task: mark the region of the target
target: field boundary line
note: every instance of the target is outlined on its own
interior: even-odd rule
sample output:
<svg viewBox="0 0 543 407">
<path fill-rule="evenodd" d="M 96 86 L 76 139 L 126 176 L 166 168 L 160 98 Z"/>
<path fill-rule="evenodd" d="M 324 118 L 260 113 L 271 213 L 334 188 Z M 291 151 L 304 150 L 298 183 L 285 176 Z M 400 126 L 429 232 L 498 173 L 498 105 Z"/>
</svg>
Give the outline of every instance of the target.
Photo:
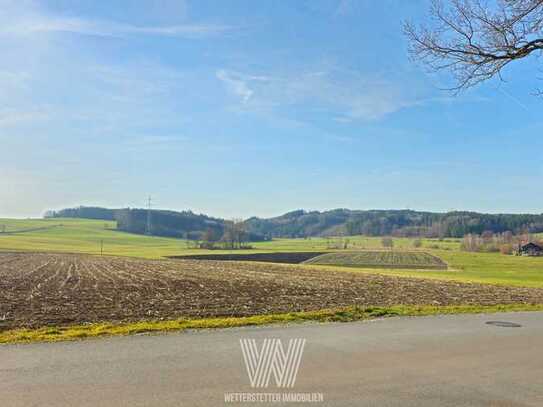
<svg viewBox="0 0 543 407">
<path fill-rule="evenodd" d="M 0 344 L 19 344 L 41 342 L 71 341 L 92 338 L 149 333 L 171 332 L 188 330 L 207 329 L 217 329 L 278 324 L 286 324 L 310 322 L 322 323 L 343 322 L 352 322 L 389 317 L 408 317 L 459 314 L 480 314 L 506 312 L 543 312 L 543 304 L 507 304 L 490 306 L 468 305 L 444 306 L 421 305 L 415 306 L 402 305 L 387 307 L 362 307 L 354 306 L 316 311 L 297 312 L 277 314 L 269 314 L 241 317 L 163 320 L 150 320 L 146 321 L 113 323 L 109 322 L 56 327 L 28 328 L 19 328 L 0 332 Z"/>
</svg>

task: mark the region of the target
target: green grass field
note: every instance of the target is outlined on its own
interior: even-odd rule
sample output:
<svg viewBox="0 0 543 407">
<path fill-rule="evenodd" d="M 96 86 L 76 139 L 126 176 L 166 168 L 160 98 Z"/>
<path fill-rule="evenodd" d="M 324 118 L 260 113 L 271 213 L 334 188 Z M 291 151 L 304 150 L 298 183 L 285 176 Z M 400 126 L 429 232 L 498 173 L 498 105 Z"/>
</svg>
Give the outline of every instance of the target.
<svg viewBox="0 0 543 407">
<path fill-rule="evenodd" d="M 95 220 L 63 219 L 24 220 L 0 219 L 0 230 L 2 230 L 2 225 L 6 225 L 6 232 L 17 230 L 16 234 L 0 233 L 0 250 L 48 251 L 99 254 L 103 243 L 104 254 L 111 255 L 130 256 L 150 258 L 159 258 L 165 255 L 175 255 L 186 248 L 186 242 L 182 240 L 138 235 L 117 231 L 115 222 Z"/>
<path fill-rule="evenodd" d="M 110 221 L 79 219 L 55 218 L 51 219 L 0 219 L 0 232 L 4 225 L 7 233 L 0 233 L 0 246 L 0 250 L 20 250 L 69 252 L 99 254 L 102 240 L 105 254 L 110 255 L 131 256 L 147 258 L 159 258 L 167 256 L 186 254 L 205 254 L 206 250 L 190 249 L 185 240 L 179 239 L 144 236 L 117 231 L 115 222 Z M 255 249 L 244 251 L 248 253 L 266 250 L 281 251 L 318 251 L 327 250 L 331 245 L 338 244 L 341 239 L 311 238 L 309 239 L 278 239 L 268 242 L 261 242 L 251 243 Z M 381 247 L 381 239 L 361 236 L 348 237 L 350 250 L 374 249 Z M 438 240 L 423 240 L 424 247 L 432 247 L 436 245 L 445 250 L 459 247 L 459 242 L 455 240 L 436 241 Z M 412 239 L 395 239 L 395 248 L 408 248 L 412 246 Z M 213 250 L 208 253 L 218 253 L 230 251 Z M 8 232 L 17 232 L 12 234 Z"/>
<path fill-rule="evenodd" d="M 24 220 L 0 219 L 0 232 L 5 224 L 5 231 L 17 233 L 0 233 L 0 250 L 47 251 L 99 254 L 102 240 L 105 255 L 131 256 L 154 259 L 169 256 L 188 254 L 223 253 L 227 251 L 189 249 L 185 240 L 137 235 L 116 231 L 114 222 L 76 219 L 36 219 Z M 421 250 L 437 256 L 448 263 L 450 269 L 433 271 L 423 270 L 355 268 L 333 267 L 344 270 L 406 276 L 456 280 L 522 286 L 543 287 L 543 258 L 533 258 L 502 255 L 498 253 L 472 253 L 459 251 L 460 241 L 456 239 L 447 239 L 440 241 L 433 239 L 423 239 Z M 253 243 L 254 249 L 243 252 L 250 253 L 269 251 L 320 251 L 329 249 L 331 245 L 340 244 L 340 239 L 312 238 L 310 239 L 279 239 L 269 242 Z M 356 236 L 348 238 L 349 242 L 348 250 L 381 249 L 381 238 Z M 412 250 L 413 239 L 399 238 L 394 240 L 395 250 L 404 249 Z M 333 266 L 322 266 L 308 265 L 305 267 L 319 267 L 330 268 Z"/>
<path fill-rule="evenodd" d="M 469 282 L 528 287 L 543 287 L 543 257 L 528 257 L 508 256 L 497 253 L 478 253 L 464 252 L 459 250 L 451 251 L 433 250 L 429 252 L 448 262 L 449 270 L 426 270 L 367 268 L 348 268 L 359 272 L 374 273 L 399 276 L 428 278 L 444 280 L 454 280 L 462 282 Z M 323 266 L 313 265 L 313 267 L 320 267 L 328 269 L 345 269 L 345 267 L 335 266 Z"/>
</svg>

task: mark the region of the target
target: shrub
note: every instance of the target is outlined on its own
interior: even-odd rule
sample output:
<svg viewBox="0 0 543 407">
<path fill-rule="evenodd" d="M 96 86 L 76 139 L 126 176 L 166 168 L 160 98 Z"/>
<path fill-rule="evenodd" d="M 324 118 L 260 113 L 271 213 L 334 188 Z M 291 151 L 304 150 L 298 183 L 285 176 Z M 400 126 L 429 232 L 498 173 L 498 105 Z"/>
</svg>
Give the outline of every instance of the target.
<svg viewBox="0 0 543 407">
<path fill-rule="evenodd" d="M 482 251 L 485 252 L 491 253 L 494 252 L 498 252 L 501 250 L 496 245 L 492 244 L 488 244 L 483 246 Z"/>
<path fill-rule="evenodd" d="M 388 237 L 383 237 L 382 240 L 382 245 L 384 248 L 388 248 L 392 249 L 394 245 L 394 242 L 392 238 Z"/>
<path fill-rule="evenodd" d="M 500 246 L 500 253 L 506 255 L 512 255 L 513 253 L 513 246 L 510 244 L 504 244 Z"/>
</svg>

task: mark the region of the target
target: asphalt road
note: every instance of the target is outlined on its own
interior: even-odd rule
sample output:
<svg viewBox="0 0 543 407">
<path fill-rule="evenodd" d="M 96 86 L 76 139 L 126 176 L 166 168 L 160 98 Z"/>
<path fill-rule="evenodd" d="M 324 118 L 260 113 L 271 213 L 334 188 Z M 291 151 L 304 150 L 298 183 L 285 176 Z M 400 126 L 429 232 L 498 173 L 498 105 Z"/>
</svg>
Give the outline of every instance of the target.
<svg viewBox="0 0 543 407">
<path fill-rule="evenodd" d="M 181 333 L 164 335 L 123 337 L 67 343 L 0 346 L 0 405 L 12 407 L 23 406 L 215 406 L 224 405 L 225 393 L 304 393 L 321 394 L 325 401 L 311 405 L 342 406 L 543 406 L 543 313 L 516 313 L 506 314 L 403 318 L 344 324 L 281 326 Z M 251 389 L 240 347 L 239 338 L 256 338 L 259 345 L 264 338 L 306 338 L 306 344 L 295 386 L 291 389 L 276 388 L 274 380 L 266 389 Z M 522 327 L 503 327 L 485 324 L 495 320 L 518 323 Z"/>
</svg>

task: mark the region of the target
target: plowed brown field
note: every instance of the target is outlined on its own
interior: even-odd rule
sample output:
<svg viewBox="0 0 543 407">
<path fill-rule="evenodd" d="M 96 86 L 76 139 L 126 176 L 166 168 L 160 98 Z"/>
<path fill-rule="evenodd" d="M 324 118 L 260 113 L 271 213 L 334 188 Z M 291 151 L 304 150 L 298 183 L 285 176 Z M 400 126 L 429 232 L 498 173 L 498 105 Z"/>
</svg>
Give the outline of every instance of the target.
<svg viewBox="0 0 543 407">
<path fill-rule="evenodd" d="M 437 305 L 478 304 L 543 303 L 543 289 L 518 288 L 372 275 L 346 271 L 342 272 L 311 268 L 306 266 L 189 260 L 153 261 L 123 258 L 62 254 L 4 253 L 0 255 L 0 329 L 105 321 L 130 321 L 165 318 L 221 316 L 239 316 L 330 308 L 349 305 L 380 306 L 403 304 L 433 304 Z"/>
</svg>

